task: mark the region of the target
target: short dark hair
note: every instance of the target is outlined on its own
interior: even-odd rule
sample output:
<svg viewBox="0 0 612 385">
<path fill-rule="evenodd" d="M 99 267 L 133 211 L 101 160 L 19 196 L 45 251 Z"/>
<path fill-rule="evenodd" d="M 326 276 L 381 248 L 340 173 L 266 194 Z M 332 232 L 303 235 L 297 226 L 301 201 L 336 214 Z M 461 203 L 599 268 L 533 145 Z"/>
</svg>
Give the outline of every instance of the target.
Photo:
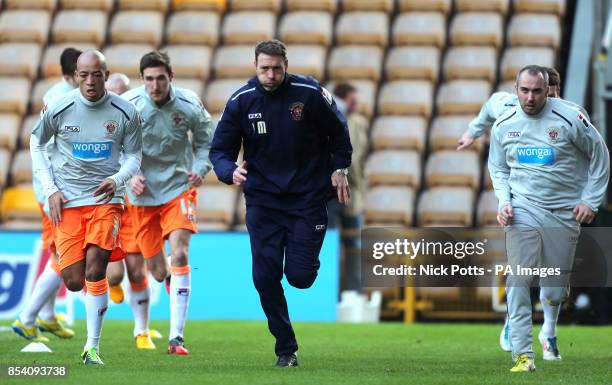
<svg viewBox="0 0 612 385">
<path fill-rule="evenodd" d="M 520 76 L 523 72 L 526 72 L 531 75 L 536 75 L 541 74 L 547 87 L 549 84 L 549 80 L 548 73 L 545 67 L 544 67 L 537 65 L 527 65 L 520 69 L 517 76 L 517 83 Z"/>
<path fill-rule="evenodd" d="M 71 47 L 64 49 L 60 56 L 60 63 L 63 75 L 74 76 L 76 69 L 77 65 L 77 61 L 79 57 L 83 52 L 79 50 Z"/>
<path fill-rule="evenodd" d="M 141 58 L 140 63 L 140 74 L 142 75 L 146 68 L 158 67 L 162 66 L 165 68 L 169 75 L 173 74 L 172 68 L 169 56 L 166 52 L 157 51 L 153 51 L 146 54 Z"/>
<path fill-rule="evenodd" d="M 559 86 L 560 88 L 561 82 L 561 78 L 559 73 L 555 68 L 549 67 L 544 67 L 547 72 L 548 76 L 548 82 L 549 86 Z"/>
<path fill-rule="evenodd" d="M 350 94 L 357 91 L 357 90 L 353 85 L 346 83 L 340 83 L 335 86 L 333 90 L 333 94 L 341 99 L 345 98 Z"/>
<path fill-rule="evenodd" d="M 265 54 L 271 56 L 281 56 L 285 62 L 287 60 L 287 49 L 284 43 L 276 39 L 262 41 L 257 44 L 255 48 L 255 60 L 257 60 L 259 54 Z"/>
</svg>

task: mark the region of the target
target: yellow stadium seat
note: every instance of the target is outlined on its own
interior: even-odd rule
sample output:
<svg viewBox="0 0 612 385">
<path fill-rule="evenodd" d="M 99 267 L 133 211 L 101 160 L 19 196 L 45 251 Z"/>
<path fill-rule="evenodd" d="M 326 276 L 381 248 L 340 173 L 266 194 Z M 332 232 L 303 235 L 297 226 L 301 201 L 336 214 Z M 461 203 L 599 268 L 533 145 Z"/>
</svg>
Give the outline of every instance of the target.
<svg viewBox="0 0 612 385">
<path fill-rule="evenodd" d="M 551 47 L 555 49 L 559 47 L 561 36 L 561 28 L 559 20 L 556 15 L 544 14 L 518 14 L 513 16 L 509 24 L 508 31 L 508 41 L 510 46 L 540 46 Z"/>
<path fill-rule="evenodd" d="M 395 224 L 409 226 L 413 225 L 414 203 L 415 197 L 413 189 L 409 187 L 395 186 L 379 186 L 370 189 L 366 192 L 364 202 L 364 211 L 363 213 L 366 224 L 370 225 L 374 223 L 379 224 Z"/>
<path fill-rule="evenodd" d="M 22 77 L 0 77 L 0 89 L 11 90 L 11 92 L 0 93 L 0 112 L 16 113 L 22 115 L 26 112 L 27 108 L 31 84 L 29 79 Z"/>
<path fill-rule="evenodd" d="M 205 91 L 205 105 L 207 109 L 211 114 L 220 113 L 223 111 L 228 100 L 237 90 L 246 84 L 246 79 L 219 79 L 209 82 Z"/>
<path fill-rule="evenodd" d="M 492 226 L 497 225 L 497 221 L 496 217 L 497 215 L 498 201 L 495 195 L 494 191 L 484 191 L 480 196 L 477 207 L 477 225 L 483 227 L 488 226 Z"/>
<path fill-rule="evenodd" d="M 554 67 L 555 61 L 555 54 L 552 48 L 546 47 L 513 47 L 505 49 L 500 64 L 500 78 L 504 80 L 515 80 L 519 70 L 524 66 L 533 64 L 550 67 Z"/>
<path fill-rule="evenodd" d="M 470 115 L 448 115 L 444 116 L 438 116 L 433 119 L 431 126 L 429 140 L 431 151 L 446 150 L 452 150 L 456 149 L 458 140 L 467 129 L 469 123 L 474 117 Z M 473 150 L 479 153 L 482 151 L 484 145 L 483 140 L 476 140 L 473 145 L 465 151 Z"/>
<path fill-rule="evenodd" d="M 11 159 L 12 151 L 8 149 L 4 148 L 0 148 L 0 188 L 6 185 L 7 180 L 9 171 L 10 159 Z"/>
<path fill-rule="evenodd" d="M 421 12 L 426 11 L 432 11 L 441 12 L 445 15 L 449 13 L 451 6 L 452 0 L 398 0 L 398 8 L 399 12 L 412 12 L 416 11 Z"/>
<path fill-rule="evenodd" d="M 212 50 L 210 47 L 200 46 L 193 46 L 171 45 L 163 48 L 162 50 L 167 52 L 171 60 L 172 67 L 175 77 L 196 78 L 203 80 L 207 80 L 210 75 L 210 65 L 212 57 Z"/>
<path fill-rule="evenodd" d="M 56 43 L 90 43 L 99 46 L 105 42 L 108 17 L 106 12 L 101 10 L 63 10 L 58 12 L 54 20 L 52 31 L 53 41 Z"/>
<path fill-rule="evenodd" d="M 172 9 L 176 11 L 192 10 L 199 11 L 212 11 L 216 12 L 221 13 L 225 12 L 227 5 L 227 0 L 172 0 Z"/>
<path fill-rule="evenodd" d="M 483 171 L 483 189 L 486 190 L 492 190 L 493 188 L 492 180 L 489 173 L 487 161 L 484 162 Z"/>
<path fill-rule="evenodd" d="M 450 26 L 450 38 L 453 45 L 490 45 L 497 48 L 502 45 L 503 31 L 502 18 L 500 14 L 492 12 L 467 12 L 457 14 L 452 20 Z"/>
<path fill-rule="evenodd" d="M 393 149 L 406 149 L 415 150 L 422 153 L 426 145 L 426 141 L 427 123 L 426 119 L 420 116 L 379 116 L 374 120 L 371 136 L 371 143 L 374 150 Z"/>
<path fill-rule="evenodd" d="M 383 84 L 380 91 L 378 102 L 379 113 L 386 115 L 420 115 L 426 118 L 430 117 L 432 113 L 433 87 L 431 82 L 422 80 L 395 80 Z"/>
<path fill-rule="evenodd" d="M 60 63 L 60 57 L 64 49 L 71 47 L 83 51 L 90 49 L 95 49 L 98 47 L 94 44 L 88 43 L 62 43 L 58 44 L 48 45 L 43 54 L 40 67 L 41 69 L 42 76 L 47 78 L 52 77 L 58 77 L 62 76 L 62 71 Z"/>
<path fill-rule="evenodd" d="M 63 10 L 64 9 L 98 9 L 103 10 L 107 12 L 111 11 L 114 5 L 114 0 L 61 0 Z"/>
<path fill-rule="evenodd" d="M 246 222 L 246 203 L 244 195 L 245 194 L 241 191 L 238 195 L 238 201 L 236 207 L 236 223 L 239 224 L 245 224 Z"/>
<path fill-rule="evenodd" d="M 118 44 L 116 45 L 110 45 L 104 48 L 103 52 L 106 57 L 110 72 L 120 72 L 125 74 L 129 77 L 140 77 L 139 65 L 141 57 L 145 54 L 154 50 L 156 48 L 152 45 L 140 44 Z"/>
<path fill-rule="evenodd" d="M 507 81 L 500 82 L 497 87 L 497 91 L 500 92 L 516 93 L 515 84 L 515 80 L 505 80 Z M 518 72 L 518 70 L 515 74 L 515 77 Z"/>
<path fill-rule="evenodd" d="M 307 1 L 301 0 L 286 0 L 286 6 L 288 12 L 299 11 L 325 11 L 331 13 L 335 13 L 338 6 L 338 0 L 311 0 Z"/>
<path fill-rule="evenodd" d="M 213 169 L 211 169 L 207 175 L 205 177 L 203 181 L 203 185 L 217 185 L 221 186 L 224 185 L 223 182 L 219 181 L 217 176 Z"/>
<path fill-rule="evenodd" d="M 291 72 L 308 76 L 311 76 L 320 81 L 324 78 L 326 58 L 326 50 L 323 46 L 313 45 L 292 45 L 288 47 L 288 52 L 291 62 L 290 66 Z M 250 72 L 254 72 L 253 67 Z"/>
<path fill-rule="evenodd" d="M 151 44 L 158 47 L 161 42 L 163 29 L 163 14 L 156 11 L 123 11 L 116 13 L 110 25 L 110 39 L 113 44 L 127 43 L 146 44 Z"/>
<path fill-rule="evenodd" d="M 281 0 L 231 0 L 231 8 L 232 12 L 241 11 L 247 11 L 258 10 L 271 11 L 275 13 L 279 12 L 281 8 Z"/>
<path fill-rule="evenodd" d="M 440 57 L 440 51 L 437 47 L 431 46 L 403 46 L 390 49 L 385 62 L 385 68 L 387 79 L 391 80 L 408 79 L 427 79 L 435 83 L 437 82 L 439 69 Z"/>
<path fill-rule="evenodd" d="M 566 6 L 566 0 L 514 0 L 514 6 L 515 12 L 520 13 L 526 12 L 543 13 L 554 13 L 560 16 L 564 15 Z"/>
<path fill-rule="evenodd" d="M 56 0 L 4 0 L 4 4 L 5 8 L 10 9 L 44 9 L 49 11 L 53 11 L 56 9 L 58 1 Z"/>
<path fill-rule="evenodd" d="M 38 81 L 34 84 L 34 88 L 31 96 L 30 101 L 32 107 L 32 111 L 40 111 L 44 106 L 43 98 L 47 91 L 58 82 L 61 80 L 58 78 L 46 78 Z"/>
<path fill-rule="evenodd" d="M 4 42 L 8 41 L 17 42 L 35 42 L 41 44 L 47 43 L 51 15 L 48 11 L 42 10 L 5 10 L 0 15 L 0 41 Z"/>
<path fill-rule="evenodd" d="M 263 11 L 244 11 L 240 12 L 230 13 L 225 17 L 222 28 L 223 44 L 255 44 L 261 41 L 271 39 L 275 36 L 276 17 L 275 13 Z"/>
<path fill-rule="evenodd" d="M 466 186 L 475 190 L 478 188 L 480 180 L 480 169 L 479 156 L 476 152 L 470 151 L 458 151 L 454 150 L 443 150 L 434 152 L 430 154 L 427 160 L 425 168 L 425 178 L 427 187 L 431 188 L 438 186 Z"/>
<path fill-rule="evenodd" d="M 219 185 L 204 185 L 198 189 L 198 200 L 196 208 L 196 214 L 199 221 L 206 222 L 221 222 L 230 225 L 233 223 L 238 191 L 239 191 L 235 186 Z"/>
<path fill-rule="evenodd" d="M 509 0 L 456 0 L 456 8 L 458 12 L 496 12 L 502 15 L 506 15 L 508 11 L 509 5 Z"/>
<path fill-rule="evenodd" d="M 336 25 L 336 38 L 338 43 L 342 45 L 358 44 L 373 45 L 378 45 L 384 47 L 388 46 L 388 36 L 389 22 L 387 14 L 383 12 L 343 12 L 340 16 Z"/>
<path fill-rule="evenodd" d="M 287 44 L 317 44 L 325 46 L 329 46 L 332 41 L 332 32 L 333 26 L 332 15 L 326 12 L 320 11 L 297 11 L 284 14 L 279 26 L 279 35 L 281 40 Z"/>
<path fill-rule="evenodd" d="M 0 148 L 4 148 L 13 151 L 17 147 L 17 143 L 19 131 L 21 120 L 21 116 L 13 114 L 5 113 L 0 113 Z"/>
<path fill-rule="evenodd" d="M 177 12 L 170 15 L 168 22 L 166 33 L 169 44 L 201 44 L 211 46 L 216 46 L 219 40 L 220 18 L 220 14 L 213 12 L 186 11 L 184 12 Z"/>
<path fill-rule="evenodd" d="M 41 48 L 39 44 L 33 43 L 5 43 L 0 45 L 0 76 L 23 76 L 32 79 L 36 78 L 41 55 Z"/>
<path fill-rule="evenodd" d="M 417 207 L 417 216 L 419 225 L 424 226 L 433 224 L 442 225 L 456 225 L 469 227 L 473 225 L 474 195 L 472 189 L 465 187 L 438 187 L 426 190 L 420 195 Z"/>
<path fill-rule="evenodd" d="M 489 81 L 477 80 L 454 80 L 442 84 L 438 92 L 436 102 L 439 114 L 443 115 L 460 114 L 471 114 L 476 115 L 480 110 L 482 105 L 487 101 L 491 91 L 491 87 Z"/>
<path fill-rule="evenodd" d="M 29 149 L 29 144 L 31 133 L 33 129 L 40 119 L 40 113 L 33 113 L 33 114 L 25 117 L 22 122 L 20 131 L 19 135 L 19 139 L 21 143 L 21 148 Z"/>
<path fill-rule="evenodd" d="M 171 81 L 174 86 L 184 88 L 194 92 L 200 99 L 202 102 L 204 95 L 204 83 L 202 80 L 193 78 L 175 78 Z M 134 83 L 137 84 L 139 83 Z"/>
<path fill-rule="evenodd" d="M 370 119 L 373 116 L 376 103 L 376 95 L 378 84 L 370 80 L 350 80 L 345 82 L 347 82 L 356 88 L 358 97 L 357 104 L 355 112 L 363 115 Z M 327 83 L 326 87 L 329 92 L 333 92 L 335 85 L 346 81 L 332 82 Z"/>
<path fill-rule="evenodd" d="M 370 154 L 367 159 L 364 172 L 369 186 L 382 185 L 400 185 L 412 187 L 416 189 L 420 186 L 421 174 L 421 157 L 419 153 L 415 151 L 405 150 L 384 150 L 380 151 L 376 151 Z"/>
<path fill-rule="evenodd" d="M 484 46 L 480 47 L 474 46 L 458 46 L 456 47 L 451 47 L 447 52 L 445 57 L 443 66 L 444 74 L 446 80 L 459 79 L 484 79 L 492 82 L 496 79 L 497 71 L 497 52 L 495 48 Z"/>
<path fill-rule="evenodd" d="M 254 57 L 254 49 L 252 45 L 231 45 L 218 47 L 214 58 L 213 67 L 215 78 L 239 78 L 248 79 L 255 74 L 255 68 L 253 63 Z"/>
<path fill-rule="evenodd" d="M 376 81 L 380 81 L 383 56 L 381 48 L 376 46 L 342 46 L 333 48 L 329 58 L 328 68 L 329 74 L 332 80 L 343 80 L 366 79 Z"/>
<path fill-rule="evenodd" d="M 393 40 L 395 45 L 433 45 L 441 48 L 445 46 L 446 40 L 446 21 L 443 14 L 436 12 L 411 12 L 399 14 L 395 19 L 392 29 Z"/>
<path fill-rule="evenodd" d="M 29 149 L 23 149 L 16 152 L 14 156 L 13 161 L 11 168 L 12 181 L 16 184 L 32 183 L 32 165 L 30 153 Z"/>
<path fill-rule="evenodd" d="M 386 13 L 392 12 L 393 10 L 394 0 L 342 0 L 342 7 L 345 12 L 358 11 L 382 11 Z"/>
<path fill-rule="evenodd" d="M 169 0 L 118 0 L 118 5 L 121 10 L 150 10 L 159 11 L 164 13 L 168 10 L 169 6 Z"/>
<path fill-rule="evenodd" d="M 0 212 L 1 212 L 3 221 L 14 219 L 25 220 L 36 220 L 40 221 L 41 215 L 40 209 L 36 200 L 33 190 L 30 185 L 7 188 L 3 193 L 2 198 Z"/>
</svg>

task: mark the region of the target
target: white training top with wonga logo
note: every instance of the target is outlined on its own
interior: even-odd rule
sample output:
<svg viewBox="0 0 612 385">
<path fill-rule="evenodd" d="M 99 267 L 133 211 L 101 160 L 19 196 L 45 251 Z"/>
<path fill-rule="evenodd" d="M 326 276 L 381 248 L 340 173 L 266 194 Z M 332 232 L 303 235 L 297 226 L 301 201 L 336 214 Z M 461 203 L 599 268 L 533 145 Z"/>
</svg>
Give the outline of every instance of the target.
<svg viewBox="0 0 612 385">
<path fill-rule="evenodd" d="M 605 142 L 585 116 L 559 99 L 549 98 L 541 112 L 533 116 L 525 114 L 519 105 L 505 112 L 495 123 L 492 130 L 488 166 L 500 209 L 508 203 L 512 203 L 512 197 L 523 199 L 545 209 L 572 209 L 579 203 L 584 203 L 595 211 L 603 201 L 609 178 L 609 155 Z"/>
<path fill-rule="evenodd" d="M 76 87 L 73 86 L 64 79 L 62 79 L 51 87 L 45 94 L 43 97 L 43 103 L 45 106 L 51 103 L 55 99 L 69 92 L 74 90 Z M 36 199 L 38 203 L 43 204 L 45 200 L 44 192 L 41 184 L 38 178 L 36 177 L 33 171 L 32 180 L 33 188 Z M 46 149 L 48 156 L 52 153 L 54 145 L 54 139 L 51 139 L 47 144 Z"/>
<path fill-rule="evenodd" d="M 111 93 L 107 93 L 98 101 L 90 102 L 82 96 L 78 88 L 50 102 L 42 114 L 41 119 L 32 132 L 30 149 L 32 154 L 33 172 L 40 181 L 43 187 L 45 199 L 57 191 L 62 192 L 67 201 L 64 208 L 100 204 L 96 202 L 99 197 L 94 197 L 93 193 L 106 178 L 112 178 L 116 184 L 115 195 L 109 203 L 124 203 L 124 183 L 135 174 L 140 166 L 142 142 L 140 127 L 140 117 L 134 105 Z M 50 162 L 45 151 L 45 144 L 52 138 L 56 139 Z M 124 151 L 124 163 L 120 165 L 119 158 Z"/>
<path fill-rule="evenodd" d="M 151 99 L 144 85 L 124 93 L 121 97 L 135 104 L 141 116 L 142 122 L 143 156 L 139 172 L 146 178 L 146 189 L 141 195 L 135 196 L 128 187 L 129 203 L 140 206 L 155 206 L 164 204 L 176 198 L 190 187 L 187 173 L 191 171 L 197 173 L 202 179 L 210 171 L 211 165 L 208 155 L 213 132 L 211 116 L 204 108 L 198 96 L 190 90 L 171 86 L 168 101 L 160 107 Z"/>
<path fill-rule="evenodd" d="M 469 123 L 468 128 L 470 136 L 475 139 L 483 135 L 487 130 L 491 128 L 496 119 L 497 119 L 508 110 L 519 105 L 518 97 L 515 93 L 501 92 L 493 93 L 482 107 L 478 115 Z M 588 120 L 590 120 L 589 116 L 585 110 L 580 106 L 572 102 L 558 98 L 554 98 L 577 110 L 587 117 Z"/>
</svg>

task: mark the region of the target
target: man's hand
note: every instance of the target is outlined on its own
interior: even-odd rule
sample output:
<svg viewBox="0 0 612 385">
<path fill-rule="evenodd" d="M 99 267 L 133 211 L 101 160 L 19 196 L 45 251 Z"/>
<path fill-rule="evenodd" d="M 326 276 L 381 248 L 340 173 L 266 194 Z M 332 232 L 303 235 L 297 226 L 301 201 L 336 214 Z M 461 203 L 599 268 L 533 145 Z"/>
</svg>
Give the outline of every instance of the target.
<svg viewBox="0 0 612 385">
<path fill-rule="evenodd" d="M 57 227 L 61 221 L 61 216 L 62 208 L 63 204 L 67 202 L 67 201 L 61 192 L 57 191 L 50 196 L 48 200 L 49 202 L 50 218 L 54 226 Z"/>
<path fill-rule="evenodd" d="M 136 175 L 131 178 L 130 183 L 130 187 L 132 192 L 137 196 L 141 195 L 145 190 L 146 188 L 146 178 L 142 175 Z"/>
<path fill-rule="evenodd" d="M 101 196 L 95 203 L 102 203 L 104 204 L 108 202 L 113 198 L 115 194 L 116 186 L 115 181 L 110 178 L 106 178 L 94 192 L 93 195 L 94 197 Z"/>
<path fill-rule="evenodd" d="M 243 161 L 241 165 L 236 168 L 233 173 L 233 183 L 237 185 L 242 185 L 245 181 L 246 183 L 247 167 L 247 162 Z"/>
<path fill-rule="evenodd" d="M 500 226 L 504 227 L 508 225 L 513 217 L 513 209 L 511 205 L 510 204 L 506 204 L 502 209 L 502 210 L 497 213 L 497 220 L 500 225 Z"/>
<path fill-rule="evenodd" d="M 474 140 L 474 138 L 470 135 L 469 131 L 466 131 L 461 137 L 458 141 L 458 145 L 457 150 L 462 150 L 469 147 L 473 144 Z"/>
<path fill-rule="evenodd" d="M 197 173 L 193 172 L 189 172 L 187 173 L 188 177 L 188 182 L 194 187 L 198 187 L 202 184 L 202 180 L 201 176 Z"/>
<path fill-rule="evenodd" d="M 586 205 L 582 203 L 580 203 L 573 209 L 573 213 L 577 222 L 580 223 L 584 223 L 588 224 L 592 222 L 595 216 L 595 214 L 591 208 Z"/>
<path fill-rule="evenodd" d="M 336 188 L 339 203 L 344 204 L 348 204 L 350 197 L 350 190 L 347 179 L 346 175 L 334 171 L 331 177 L 332 186 Z"/>
</svg>

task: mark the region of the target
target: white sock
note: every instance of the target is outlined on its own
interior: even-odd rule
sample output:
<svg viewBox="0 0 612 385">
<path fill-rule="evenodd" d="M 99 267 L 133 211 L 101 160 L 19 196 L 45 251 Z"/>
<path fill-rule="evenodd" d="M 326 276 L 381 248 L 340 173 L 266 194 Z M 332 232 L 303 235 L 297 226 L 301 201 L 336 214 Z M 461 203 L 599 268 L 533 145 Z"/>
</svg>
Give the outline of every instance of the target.
<svg viewBox="0 0 612 385">
<path fill-rule="evenodd" d="M 27 326 L 33 326 L 37 316 L 43 307 L 50 299 L 55 297 L 61 284 L 61 279 L 48 263 L 47 265 L 36 282 L 31 295 L 27 303 L 25 308 L 20 315 L 20 321 Z"/>
<path fill-rule="evenodd" d="M 101 295 L 92 295 L 88 292 L 85 299 L 87 326 L 87 342 L 85 346 L 85 351 L 93 347 L 99 348 L 99 343 L 101 332 L 104 315 L 107 309 L 108 303 L 108 293 L 106 292 Z"/>
<path fill-rule="evenodd" d="M 172 275 L 170 285 L 170 298 L 171 318 L 169 340 L 178 336 L 183 337 L 183 335 L 188 307 L 191 288 L 190 287 L 190 273 L 182 275 Z"/>
<path fill-rule="evenodd" d="M 145 289 L 137 292 L 133 291 L 130 291 L 130 297 L 129 301 L 134 317 L 135 322 L 134 327 L 134 337 L 145 332 L 148 332 L 149 328 L 148 323 L 149 319 L 150 297 L 150 287 L 147 285 Z"/>
<path fill-rule="evenodd" d="M 542 305 L 544 316 L 544 320 L 543 325 L 541 331 L 542 335 L 548 338 L 554 338 L 556 335 L 556 329 L 558 317 L 560 310 L 560 305 L 554 306 L 549 304 L 543 296 L 541 290 L 540 295 L 540 300 Z"/>
<path fill-rule="evenodd" d="M 57 320 L 55 314 L 55 302 L 57 294 L 57 292 L 56 291 L 56 295 L 52 295 L 48 300 L 48 301 L 43 304 L 43 306 L 39 312 L 39 318 L 44 321 L 49 322 L 56 322 Z"/>
</svg>

